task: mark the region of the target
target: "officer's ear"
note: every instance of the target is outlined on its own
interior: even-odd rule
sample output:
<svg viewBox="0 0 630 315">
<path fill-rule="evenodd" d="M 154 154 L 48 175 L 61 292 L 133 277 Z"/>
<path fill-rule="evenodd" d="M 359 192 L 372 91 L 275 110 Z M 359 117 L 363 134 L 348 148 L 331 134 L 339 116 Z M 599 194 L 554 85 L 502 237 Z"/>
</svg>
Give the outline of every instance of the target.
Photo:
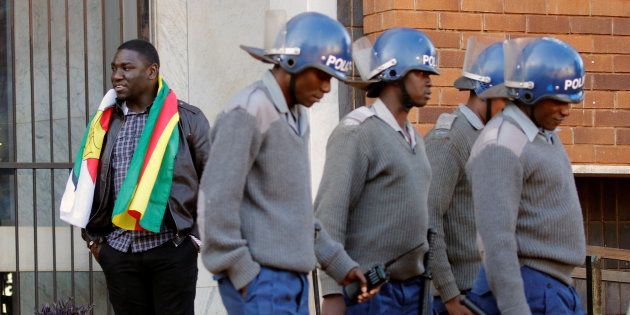
<svg viewBox="0 0 630 315">
<path fill-rule="evenodd" d="M 159 74 L 159 65 L 156 63 L 154 63 L 148 66 L 150 67 L 147 68 L 148 76 L 149 80 L 153 80 L 157 78 Z"/>
</svg>

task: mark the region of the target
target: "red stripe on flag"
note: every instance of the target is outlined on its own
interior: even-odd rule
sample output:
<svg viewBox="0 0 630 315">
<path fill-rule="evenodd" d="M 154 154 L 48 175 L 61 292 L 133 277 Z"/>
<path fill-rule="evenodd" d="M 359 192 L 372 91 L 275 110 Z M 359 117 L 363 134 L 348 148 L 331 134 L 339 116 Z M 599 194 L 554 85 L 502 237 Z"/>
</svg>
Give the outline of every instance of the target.
<svg viewBox="0 0 630 315">
<path fill-rule="evenodd" d="M 98 172 L 99 159 L 93 158 L 88 158 L 86 161 L 88 174 L 89 174 L 93 183 L 95 183 Z"/>
<path fill-rule="evenodd" d="M 109 125 L 112 112 L 113 112 L 113 106 L 104 110 L 100 120 L 101 128 L 102 126 L 103 130 L 107 132 L 108 130 Z"/>
<path fill-rule="evenodd" d="M 134 230 L 139 231 L 146 231 L 145 229 L 140 226 L 141 213 L 139 211 L 130 209 L 129 211 L 128 209 L 128 214 L 136 220 L 136 222 Z"/>
<path fill-rule="evenodd" d="M 148 145 L 146 154 L 140 174 L 138 180 L 139 183 L 144 173 L 146 167 L 149 162 L 157 144 L 160 138 L 162 137 L 165 130 L 172 117 L 177 113 L 178 106 L 177 105 L 177 99 L 174 93 L 170 90 L 165 100 L 160 114 L 156 121 L 153 132 Z"/>
</svg>

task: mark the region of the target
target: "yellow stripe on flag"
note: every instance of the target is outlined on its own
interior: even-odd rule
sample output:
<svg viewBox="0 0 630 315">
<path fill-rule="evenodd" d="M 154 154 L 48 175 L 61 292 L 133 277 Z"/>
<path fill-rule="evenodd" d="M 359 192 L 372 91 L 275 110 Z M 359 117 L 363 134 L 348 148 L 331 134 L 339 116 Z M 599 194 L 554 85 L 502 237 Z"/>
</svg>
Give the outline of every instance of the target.
<svg viewBox="0 0 630 315">
<path fill-rule="evenodd" d="M 170 138 L 179 120 L 179 114 L 177 113 L 171 117 L 166 127 L 165 131 L 159 139 L 154 149 L 151 157 L 145 168 L 144 172 L 137 186 L 127 211 L 118 215 L 113 218 L 113 223 L 121 228 L 131 230 L 135 229 L 137 220 L 129 214 L 129 211 L 136 211 L 140 213 L 139 220 L 143 217 L 147 207 L 153 187 L 160 169 L 161 164 Z"/>
<path fill-rule="evenodd" d="M 88 130 L 88 134 L 83 151 L 82 160 L 86 160 L 92 158 L 99 159 L 103 141 L 106 131 L 102 128 L 101 121 L 100 121 L 104 111 L 97 111 L 95 115 L 92 120 L 91 125 Z"/>
</svg>

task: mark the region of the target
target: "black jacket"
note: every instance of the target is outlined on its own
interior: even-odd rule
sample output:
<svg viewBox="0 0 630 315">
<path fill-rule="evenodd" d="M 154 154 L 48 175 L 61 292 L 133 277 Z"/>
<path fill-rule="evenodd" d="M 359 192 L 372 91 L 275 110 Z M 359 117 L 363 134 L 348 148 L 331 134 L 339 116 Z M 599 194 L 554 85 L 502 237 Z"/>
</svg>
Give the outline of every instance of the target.
<svg viewBox="0 0 630 315">
<path fill-rule="evenodd" d="M 178 150 L 175 158 L 171 190 L 164 218 L 167 225 L 180 237 L 190 234 L 198 236 L 196 223 L 197 215 L 197 200 L 199 183 L 209 152 L 209 144 L 208 137 L 210 128 L 207 117 L 197 108 L 178 99 L 178 109 L 180 117 L 178 129 L 180 138 Z M 105 235 L 113 231 L 112 214 L 114 203 L 112 196 L 113 190 L 113 182 L 111 166 L 112 153 L 117 135 L 125 118 L 120 105 L 116 105 L 110 121 L 109 130 L 106 135 L 102 151 L 90 218 L 86 228 L 82 230 L 82 236 L 87 241 L 93 240 L 99 242 L 103 241 Z"/>
</svg>

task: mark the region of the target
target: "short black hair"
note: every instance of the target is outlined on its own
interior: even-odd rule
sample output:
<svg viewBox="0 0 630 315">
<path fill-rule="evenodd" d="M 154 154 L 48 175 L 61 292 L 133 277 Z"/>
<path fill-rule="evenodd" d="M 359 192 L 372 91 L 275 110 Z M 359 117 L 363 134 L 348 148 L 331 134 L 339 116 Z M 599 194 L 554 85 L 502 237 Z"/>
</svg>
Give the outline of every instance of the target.
<svg viewBox="0 0 630 315">
<path fill-rule="evenodd" d="M 121 50 L 123 49 L 135 51 L 140 54 L 146 58 L 149 64 L 154 64 L 160 65 L 159 56 L 157 51 L 155 47 L 150 42 L 140 39 L 134 39 L 123 43 L 119 46 L 117 50 Z"/>
</svg>

